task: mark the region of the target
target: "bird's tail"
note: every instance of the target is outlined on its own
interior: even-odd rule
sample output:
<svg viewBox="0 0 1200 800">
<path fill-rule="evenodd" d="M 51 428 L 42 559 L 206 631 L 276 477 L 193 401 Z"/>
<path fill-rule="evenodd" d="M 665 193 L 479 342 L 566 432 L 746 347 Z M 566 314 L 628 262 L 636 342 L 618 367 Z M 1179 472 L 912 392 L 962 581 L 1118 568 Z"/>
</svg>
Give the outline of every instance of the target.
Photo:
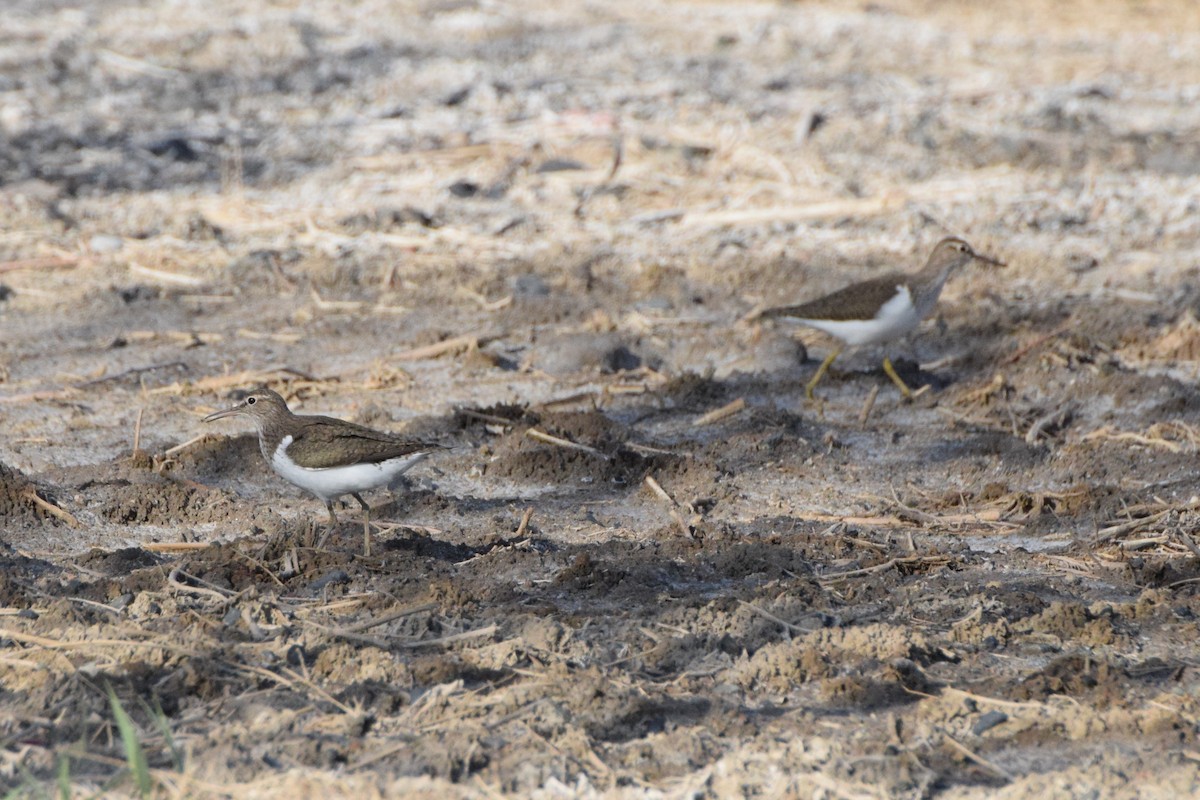
<svg viewBox="0 0 1200 800">
<path fill-rule="evenodd" d="M 790 305 L 786 306 L 778 306 L 765 309 L 760 312 L 756 315 L 756 319 L 773 319 L 783 317 L 799 317 L 804 315 L 801 313 L 802 305 Z"/>
</svg>

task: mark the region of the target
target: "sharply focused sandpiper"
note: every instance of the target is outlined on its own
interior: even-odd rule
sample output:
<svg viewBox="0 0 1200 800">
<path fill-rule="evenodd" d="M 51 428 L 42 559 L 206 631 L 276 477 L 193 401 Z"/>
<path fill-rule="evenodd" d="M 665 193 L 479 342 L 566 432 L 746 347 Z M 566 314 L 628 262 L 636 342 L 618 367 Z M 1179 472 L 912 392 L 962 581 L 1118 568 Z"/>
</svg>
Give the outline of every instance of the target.
<svg viewBox="0 0 1200 800">
<path fill-rule="evenodd" d="M 825 296 L 803 304 L 770 308 L 759 316 L 789 318 L 838 338 L 844 344 L 830 353 L 806 386 L 806 396 L 812 400 L 816 386 L 844 347 L 888 342 L 901 338 L 916 328 L 919 322 L 932 311 L 946 281 L 955 270 L 973 260 L 1004 267 L 1003 262 L 977 253 L 962 239 L 949 236 L 936 245 L 924 267 L 915 274 L 892 273 L 851 285 Z M 885 356 L 882 368 L 906 398 L 913 393 L 896 372 L 889 358 Z"/>
<path fill-rule="evenodd" d="M 359 494 L 364 491 L 389 485 L 435 450 L 442 449 L 439 445 L 382 432 L 331 417 L 293 414 L 280 394 L 269 389 L 255 389 L 234 407 L 205 416 L 203 421 L 208 422 L 236 415 L 248 417 L 256 425 L 261 453 L 273 469 L 286 480 L 324 501 L 332 527 L 338 525 L 332 502 L 347 493 L 361 504 L 364 515 L 364 555 L 370 555 L 369 506 Z"/>
</svg>

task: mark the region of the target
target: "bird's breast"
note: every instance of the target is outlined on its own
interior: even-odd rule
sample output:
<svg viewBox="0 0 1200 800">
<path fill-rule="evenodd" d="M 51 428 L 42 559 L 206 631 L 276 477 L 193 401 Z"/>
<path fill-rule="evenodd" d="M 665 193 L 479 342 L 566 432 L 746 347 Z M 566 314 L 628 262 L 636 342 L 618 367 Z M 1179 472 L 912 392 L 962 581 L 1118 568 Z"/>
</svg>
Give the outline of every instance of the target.
<svg viewBox="0 0 1200 800">
<path fill-rule="evenodd" d="M 388 485 L 409 469 L 427 456 L 428 452 L 420 452 L 376 463 L 360 463 L 324 468 L 310 468 L 299 465 L 288 455 L 288 449 L 294 438 L 289 434 L 282 439 L 269 460 L 274 470 L 287 481 L 325 501 L 347 494 L 360 492 Z"/>
<path fill-rule="evenodd" d="M 839 338 L 849 346 L 856 346 L 890 341 L 904 336 L 916 327 L 921 318 L 907 286 L 899 285 L 896 294 L 881 306 L 873 318 L 862 320 L 833 320 L 805 319 L 799 320 L 807 325 Z"/>
</svg>

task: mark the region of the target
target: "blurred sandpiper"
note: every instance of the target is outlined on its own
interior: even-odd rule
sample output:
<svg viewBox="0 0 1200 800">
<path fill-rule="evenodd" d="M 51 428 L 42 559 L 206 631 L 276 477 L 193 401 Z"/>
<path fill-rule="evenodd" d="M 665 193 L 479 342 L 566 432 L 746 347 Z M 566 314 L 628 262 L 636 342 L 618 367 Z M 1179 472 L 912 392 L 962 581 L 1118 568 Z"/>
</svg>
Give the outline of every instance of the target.
<svg viewBox="0 0 1200 800">
<path fill-rule="evenodd" d="M 996 266 L 1004 266 L 1003 262 L 975 252 L 969 244 L 960 238 L 950 237 L 942 240 L 935 246 L 924 267 L 914 274 L 893 273 L 853 284 L 823 297 L 801 304 L 767 309 L 759 316 L 789 318 L 836 337 L 843 344 L 828 355 L 806 386 L 806 397 L 813 399 L 816 386 L 844 347 L 891 342 L 908 334 L 932 311 L 947 280 L 954 271 L 973 260 Z M 912 391 L 896 372 L 889 358 L 885 356 L 881 366 L 906 398 L 912 397 Z"/>
</svg>

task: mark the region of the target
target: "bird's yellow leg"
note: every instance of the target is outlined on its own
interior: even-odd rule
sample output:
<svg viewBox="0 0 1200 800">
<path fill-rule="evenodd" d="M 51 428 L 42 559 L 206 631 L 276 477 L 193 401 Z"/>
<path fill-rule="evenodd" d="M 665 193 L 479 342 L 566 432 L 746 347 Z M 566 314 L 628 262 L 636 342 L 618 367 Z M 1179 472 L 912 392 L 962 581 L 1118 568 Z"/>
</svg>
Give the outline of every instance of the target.
<svg viewBox="0 0 1200 800">
<path fill-rule="evenodd" d="M 906 383 L 903 381 L 895 370 L 889 358 L 885 356 L 882 366 L 884 371 L 887 375 L 898 388 L 902 394 L 906 399 L 912 399 L 913 393 Z"/>
<path fill-rule="evenodd" d="M 814 390 L 834 360 L 840 355 L 841 350 L 840 348 L 831 352 L 822 363 L 814 375 L 807 384 L 805 389 L 806 397 L 810 400 L 815 400 Z"/>
</svg>

